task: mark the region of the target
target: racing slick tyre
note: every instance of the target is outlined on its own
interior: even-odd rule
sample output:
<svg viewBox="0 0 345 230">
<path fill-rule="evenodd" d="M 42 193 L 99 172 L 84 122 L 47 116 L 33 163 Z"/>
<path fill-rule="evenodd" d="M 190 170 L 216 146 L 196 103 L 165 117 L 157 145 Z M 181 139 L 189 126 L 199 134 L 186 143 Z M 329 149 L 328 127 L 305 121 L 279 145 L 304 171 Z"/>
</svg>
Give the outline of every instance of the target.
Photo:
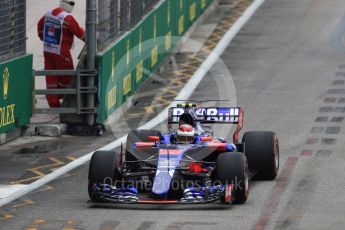
<svg viewBox="0 0 345 230">
<path fill-rule="evenodd" d="M 218 157 L 216 163 L 216 170 L 217 180 L 221 182 L 222 185 L 227 185 L 234 184 L 234 198 L 232 203 L 236 204 L 240 204 L 244 203 L 247 199 L 249 194 L 249 172 L 247 160 L 244 154 L 240 152 L 228 152 L 224 153 L 220 153 Z"/>
<path fill-rule="evenodd" d="M 279 144 L 277 136 L 274 132 L 266 131 L 251 131 L 244 134 L 242 141 L 245 147 L 245 154 L 247 158 L 250 170 L 256 171 L 257 172 L 253 179 L 270 180 L 275 179 L 278 173 L 279 167 Z"/>
<path fill-rule="evenodd" d="M 133 130 L 128 133 L 128 134 L 126 142 L 126 151 L 125 158 L 126 156 L 126 161 L 134 161 L 138 159 L 139 158 L 138 155 L 140 155 L 140 152 L 146 152 L 134 149 L 133 146 L 136 142 L 145 142 L 149 141 L 148 138 L 150 136 L 157 136 L 161 137 L 162 135 L 160 131 L 152 130 Z"/>
<path fill-rule="evenodd" d="M 88 178 L 89 182 L 88 187 L 89 196 L 92 201 L 97 201 L 93 193 L 93 186 L 98 183 L 102 183 L 102 184 L 106 183 L 112 185 L 110 186 L 115 186 L 115 182 L 121 180 L 121 176 L 119 171 L 117 167 L 117 161 L 119 158 L 119 154 L 113 151 L 96 151 L 92 156 L 90 161 Z"/>
</svg>

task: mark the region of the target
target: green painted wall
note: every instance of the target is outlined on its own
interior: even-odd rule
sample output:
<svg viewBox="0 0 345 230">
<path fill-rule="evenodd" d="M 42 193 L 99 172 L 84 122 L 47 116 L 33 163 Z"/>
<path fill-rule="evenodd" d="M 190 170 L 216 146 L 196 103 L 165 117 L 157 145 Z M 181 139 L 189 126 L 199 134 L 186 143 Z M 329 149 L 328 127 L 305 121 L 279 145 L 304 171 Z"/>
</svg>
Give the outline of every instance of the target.
<svg viewBox="0 0 345 230">
<path fill-rule="evenodd" d="M 197 19 L 202 13 L 212 2 L 212 0 L 163 0 L 161 4 L 147 16 L 131 31 L 114 43 L 110 48 L 99 54 L 98 62 L 99 64 L 99 98 L 100 102 L 97 122 L 102 123 L 120 106 L 124 103 L 129 96 L 133 95 L 150 73 L 154 71 L 170 53 L 179 39 Z"/>
</svg>

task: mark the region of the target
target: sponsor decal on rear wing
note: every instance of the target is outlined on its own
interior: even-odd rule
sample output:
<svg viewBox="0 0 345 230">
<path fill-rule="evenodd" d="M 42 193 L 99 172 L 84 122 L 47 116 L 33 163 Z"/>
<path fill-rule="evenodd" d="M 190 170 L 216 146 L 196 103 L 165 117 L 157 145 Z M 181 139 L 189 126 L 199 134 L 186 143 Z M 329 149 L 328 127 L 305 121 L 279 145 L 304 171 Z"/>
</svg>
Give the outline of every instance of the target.
<svg viewBox="0 0 345 230">
<path fill-rule="evenodd" d="M 173 107 L 169 109 L 169 115 L 168 120 L 169 124 L 179 123 L 180 117 L 183 113 L 191 113 L 190 109 L 191 111 L 192 109 L 196 116 L 195 119 L 200 122 L 205 124 L 222 123 L 238 124 L 240 122 L 242 110 L 240 107 L 216 107 L 194 108 L 189 108 Z"/>
</svg>

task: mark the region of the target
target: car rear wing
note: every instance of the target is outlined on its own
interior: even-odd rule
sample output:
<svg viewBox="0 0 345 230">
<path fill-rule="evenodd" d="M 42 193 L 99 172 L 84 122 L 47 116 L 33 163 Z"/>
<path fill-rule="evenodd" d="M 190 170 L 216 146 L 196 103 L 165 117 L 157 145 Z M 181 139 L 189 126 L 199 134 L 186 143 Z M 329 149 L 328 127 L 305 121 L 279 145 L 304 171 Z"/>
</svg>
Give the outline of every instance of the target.
<svg viewBox="0 0 345 230">
<path fill-rule="evenodd" d="M 169 113 L 168 122 L 170 124 L 175 124 L 179 123 L 180 117 L 183 114 L 187 112 L 187 114 L 190 109 L 193 109 L 195 113 L 196 117 L 196 120 L 206 124 L 223 123 L 238 124 L 240 120 L 241 108 L 239 107 L 215 107 L 193 108 L 189 108 L 173 107 L 169 109 Z"/>
<path fill-rule="evenodd" d="M 181 115 L 185 113 L 194 113 L 194 119 L 199 122 L 205 124 L 213 124 L 222 123 L 233 124 L 237 124 L 237 128 L 235 132 L 233 137 L 234 143 L 238 143 L 238 132 L 242 129 L 243 123 L 243 109 L 240 107 L 199 107 L 197 108 L 193 106 L 181 106 L 177 107 L 173 107 L 169 109 L 168 124 L 178 124 L 180 120 Z"/>
</svg>

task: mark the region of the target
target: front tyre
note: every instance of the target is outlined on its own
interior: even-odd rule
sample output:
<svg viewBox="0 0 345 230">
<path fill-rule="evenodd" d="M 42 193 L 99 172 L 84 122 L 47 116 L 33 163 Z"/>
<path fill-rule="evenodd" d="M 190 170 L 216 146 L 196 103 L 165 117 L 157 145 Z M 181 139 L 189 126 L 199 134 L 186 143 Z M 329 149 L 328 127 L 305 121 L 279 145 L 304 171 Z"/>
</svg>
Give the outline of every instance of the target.
<svg viewBox="0 0 345 230">
<path fill-rule="evenodd" d="M 225 153 L 221 153 L 218 157 L 216 163 L 216 171 L 217 179 L 221 184 L 226 186 L 232 184 L 234 185 L 234 197 L 233 204 L 240 204 L 244 203 L 247 199 L 249 194 L 249 172 L 248 165 L 246 157 L 243 153 L 239 152 L 230 152 Z"/>
<path fill-rule="evenodd" d="M 89 183 L 88 184 L 88 190 L 91 201 L 97 201 L 94 195 L 94 188 L 95 184 L 110 184 L 111 186 L 115 185 L 115 181 L 120 181 L 121 178 L 120 173 L 117 167 L 117 163 L 119 159 L 119 154 L 113 151 L 96 151 L 92 156 L 90 161 L 88 179 Z"/>
</svg>

